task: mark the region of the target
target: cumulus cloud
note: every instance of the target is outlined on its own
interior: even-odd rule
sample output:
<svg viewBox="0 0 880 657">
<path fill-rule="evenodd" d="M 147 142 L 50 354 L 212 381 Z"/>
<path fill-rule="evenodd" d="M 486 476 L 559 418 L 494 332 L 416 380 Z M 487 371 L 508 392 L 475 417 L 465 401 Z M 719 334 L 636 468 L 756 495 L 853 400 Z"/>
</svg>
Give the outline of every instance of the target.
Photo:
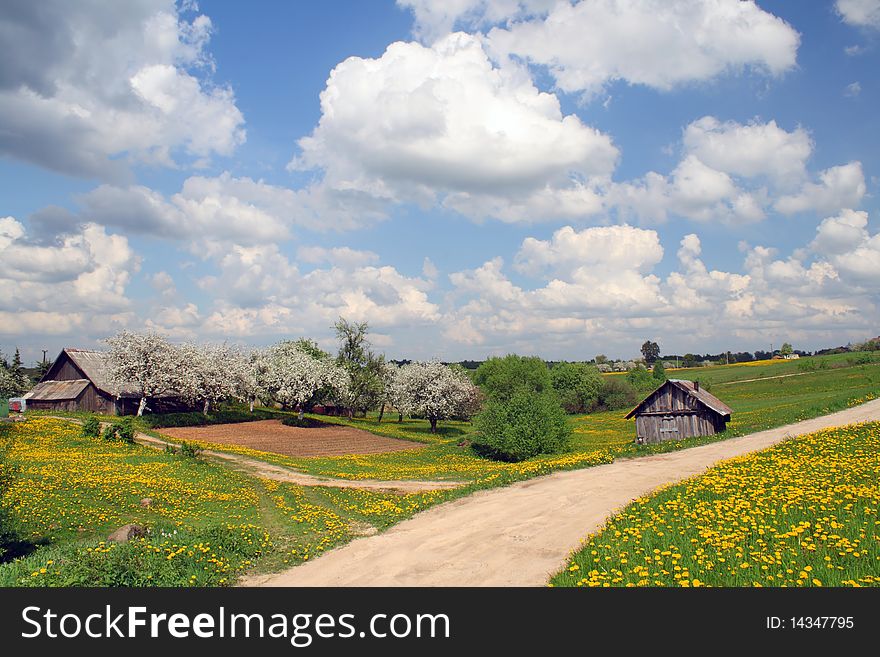
<svg viewBox="0 0 880 657">
<path fill-rule="evenodd" d="M 411 10 L 414 16 L 414 26 L 413 31 L 416 37 L 425 42 L 431 43 L 453 31 L 457 27 L 471 29 L 504 23 L 527 16 L 544 15 L 556 4 L 557 0 L 447 0 L 443 2 L 432 0 L 397 0 L 397 5 Z"/>
<path fill-rule="evenodd" d="M 598 209 L 589 181 L 608 177 L 614 168 L 619 154 L 609 137 L 588 126 L 575 115 L 563 115 L 556 96 L 538 91 L 525 69 L 511 65 L 498 68 L 492 64 L 477 37 L 457 32 L 428 47 L 415 43 L 393 43 L 378 59 L 348 58 L 333 70 L 321 96 L 322 118 L 312 134 L 299 140 L 300 153 L 290 163 L 291 169 L 321 169 L 324 186 L 336 190 L 354 190 L 378 199 L 426 204 L 441 202 L 469 216 L 480 218 L 488 214 L 517 221 L 539 209 L 555 213 L 557 197 L 570 195 L 568 212 L 589 213 Z"/>
<path fill-rule="evenodd" d="M 789 186 L 802 181 L 806 176 L 806 163 L 812 152 L 814 144 L 808 132 L 800 127 L 790 132 L 783 129 L 773 120 L 763 123 L 756 120 L 744 125 L 731 121 L 722 122 L 713 116 L 706 116 L 688 125 L 684 130 L 683 143 L 685 150 L 710 167 L 720 171 L 748 178 L 765 177 L 782 186 Z"/>
<path fill-rule="evenodd" d="M 845 208 L 857 207 L 867 191 L 861 163 L 856 161 L 847 164 L 828 168 L 819 173 L 817 182 L 806 181 L 798 192 L 780 197 L 774 204 L 775 209 L 784 214 L 792 214 L 808 211 L 815 211 L 821 214 L 833 213 Z"/>
<path fill-rule="evenodd" d="M 110 6 L 99 2 L 72 3 L 56 0 L 35 3 L 24 0 L 14 0 L 3 16 L 4 57 L 0 63 L 0 153 L 66 174 L 117 180 L 127 177 L 127 162 L 138 160 L 173 167 L 180 156 L 203 159 L 214 154 L 230 155 L 245 138 L 243 120 L 230 88 L 210 83 L 213 64 L 206 49 L 213 28 L 209 18 L 201 14 L 189 20 L 181 17 L 173 0 L 141 0 Z"/>
<path fill-rule="evenodd" d="M 682 158 L 668 175 L 651 171 L 640 178 L 609 185 L 603 195 L 606 208 L 616 209 L 622 218 L 661 223 L 673 214 L 698 221 L 737 224 L 762 221 L 771 209 L 786 214 L 813 212 L 827 215 L 843 208 L 857 206 L 866 192 L 861 163 L 857 161 L 823 170 L 814 176 L 806 167 L 814 146 L 809 133 L 800 126 L 789 132 L 772 120 L 765 123 L 757 120 L 744 124 L 705 116 L 685 126 L 682 139 Z"/>
<path fill-rule="evenodd" d="M 708 80 L 722 74 L 748 69 L 777 77 L 794 66 L 800 38 L 798 33 L 783 20 L 761 9 L 752 1 L 718 0 L 709 3 L 698 0 L 659 1 L 655 0 L 584 0 L 578 3 L 558 2 L 546 17 L 514 22 L 507 27 L 494 27 L 486 36 L 489 50 L 498 58 L 515 56 L 546 68 L 562 91 L 595 94 L 611 81 L 621 80 L 662 90 L 668 90 L 685 83 Z"/>
<path fill-rule="evenodd" d="M 133 274 L 139 270 L 140 260 L 123 236 L 107 234 L 104 228 L 95 224 L 86 224 L 77 231 L 62 235 L 51 246 L 30 241 L 22 224 L 13 217 L 0 218 L 0 286 L 5 291 L 0 300 L 0 333 L 20 333 L 52 334 L 83 326 L 88 321 L 111 324 L 132 310 L 125 292 Z"/>
<path fill-rule="evenodd" d="M 836 10 L 844 22 L 850 25 L 861 27 L 880 28 L 880 0 L 837 0 L 835 4 Z"/>
<path fill-rule="evenodd" d="M 283 241 L 291 238 L 296 227 L 319 231 L 351 229 L 385 218 L 384 211 L 343 192 L 338 193 L 315 186 L 294 190 L 246 177 L 239 178 L 225 173 L 215 177 L 192 176 L 185 180 L 180 191 L 167 197 L 162 193 L 141 185 L 120 186 L 105 184 L 75 198 L 80 207 L 77 213 L 50 205 L 28 218 L 40 237 L 49 237 L 88 222 L 124 229 L 128 233 L 166 239 L 195 241 L 199 250 L 207 243 L 258 244 L 267 241 Z"/>
<path fill-rule="evenodd" d="M 455 302 L 447 311 L 445 337 L 455 343 L 502 353 L 514 344 L 560 357 L 578 353 L 584 343 L 600 344 L 603 350 L 633 343 L 662 322 L 672 333 L 679 328 L 688 331 L 687 349 L 697 340 L 726 341 L 743 344 L 776 340 L 781 335 L 807 340 L 840 340 L 842 335 L 856 337 L 869 333 L 877 315 L 875 296 L 880 286 L 880 235 L 869 233 L 867 213 L 848 210 L 821 223 L 813 242 L 782 257 L 775 248 L 745 245 L 741 271 L 714 270 L 704 262 L 702 241 L 695 232 L 681 237 L 673 269 L 663 278 L 656 272 L 664 252 L 656 232 L 627 226 L 598 227 L 578 231 L 566 226 L 549 240 L 525 239 L 514 261 L 514 268 L 539 280 L 533 288 L 515 284 L 505 272 L 504 259 L 497 257 L 472 270 L 459 271 L 450 276 Z"/>
</svg>

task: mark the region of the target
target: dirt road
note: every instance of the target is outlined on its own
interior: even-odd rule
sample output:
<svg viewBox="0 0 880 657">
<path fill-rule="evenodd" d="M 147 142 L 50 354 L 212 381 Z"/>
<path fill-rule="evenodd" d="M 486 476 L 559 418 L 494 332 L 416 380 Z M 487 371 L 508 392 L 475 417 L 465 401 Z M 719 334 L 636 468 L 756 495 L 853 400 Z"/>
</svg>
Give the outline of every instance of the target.
<svg viewBox="0 0 880 657">
<path fill-rule="evenodd" d="M 558 473 L 503 488 L 485 491 L 430 509 L 376 536 L 362 538 L 305 564 L 274 575 L 250 578 L 242 584 L 260 586 L 541 586 L 564 565 L 571 550 L 577 547 L 581 538 L 601 527 L 608 516 L 632 500 L 668 483 L 675 482 L 704 471 L 715 462 L 771 446 L 786 438 L 833 426 L 880 419 L 880 400 L 876 400 L 833 414 L 742 437 L 662 455 L 623 460 L 592 468 Z"/>
</svg>

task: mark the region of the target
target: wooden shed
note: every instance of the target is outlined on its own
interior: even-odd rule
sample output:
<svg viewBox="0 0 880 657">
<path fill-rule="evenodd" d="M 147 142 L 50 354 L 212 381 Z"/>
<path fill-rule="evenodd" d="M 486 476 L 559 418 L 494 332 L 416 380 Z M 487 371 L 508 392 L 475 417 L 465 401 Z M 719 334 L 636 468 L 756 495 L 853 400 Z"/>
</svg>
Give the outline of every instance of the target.
<svg viewBox="0 0 880 657">
<path fill-rule="evenodd" d="M 701 388 L 698 382 L 684 380 L 670 379 L 647 397 L 627 415 L 626 420 L 635 416 L 636 426 L 636 443 L 658 443 L 666 440 L 686 438 L 692 436 L 711 435 L 724 430 L 731 417 L 732 409 L 706 390 Z"/>
<path fill-rule="evenodd" d="M 65 348 L 55 360 L 52 366 L 33 389 L 24 395 L 29 410 L 82 411 L 105 414 L 127 415 L 136 413 L 140 396 L 134 386 L 116 386 L 109 375 L 106 352 L 69 348 Z M 164 412 L 192 410 L 191 405 L 185 404 L 173 394 L 167 394 L 151 400 L 149 406 L 155 412 Z"/>
</svg>

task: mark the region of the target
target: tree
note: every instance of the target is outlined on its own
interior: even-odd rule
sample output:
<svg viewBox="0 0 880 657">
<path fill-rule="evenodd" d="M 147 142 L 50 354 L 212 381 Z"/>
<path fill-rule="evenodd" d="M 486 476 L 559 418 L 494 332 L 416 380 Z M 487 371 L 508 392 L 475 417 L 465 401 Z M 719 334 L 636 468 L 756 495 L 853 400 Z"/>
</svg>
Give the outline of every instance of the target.
<svg viewBox="0 0 880 657">
<path fill-rule="evenodd" d="M 682 367 L 687 368 L 696 366 L 699 361 L 699 356 L 691 353 L 686 353 L 682 358 Z"/>
<path fill-rule="evenodd" d="M 666 381 L 667 377 L 665 372 L 665 368 L 663 364 L 663 361 L 658 359 L 654 363 L 653 367 L 652 376 L 655 380 L 661 383 Z"/>
<path fill-rule="evenodd" d="M 563 411 L 552 392 L 534 393 L 520 387 L 510 398 L 490 398 L 484 410 L 474 419 L 475 427 L 472 443 L 478 451 L 491 458 L 507 461 L 520 461 L 541 454 L 561 451 L 569 441 L 571 430 Z"/>
<path fill-rule="evenodd" d="M 302 418 L 305 404 L 319 390 L 326 388 L 339 397 L 346 397 L 349 381 L 347 373 L 328 358 L 316 358 L 304 352 L 294 341 L 282 341 L 257 354 L 252 364 L 255 372 L 256 386 L 263 394 L 285 407 L 294 407 L 299 409 L 300 418 Z"/>
<path fill-rule="evenodd" d="M 596 402 L 602 383 L 601 375 L 596 367 L 582 363 L 560 362 L 550 369 L 551 382 L 562 406 L 569 413 L 584 413 Z"/>
<path fill-rule="evenodd" d="M 660 349 L 658 343 L 651 341 L 645 341 L 641 347 L 641 352 L 647 364 L 652 364 L 660 357 Z"/>
<path fill-rule="evenodd" d="M 602 354 L 599 354 L 594 358 L 596 365 L 608 363 L 608 359 L 606 355 Z"/>
<path fill-rule="evenodd" d="M 626 379 L 635 390 L 645 392 L 657 388 L 657 382 L 649 371 L 640 365 L 627 372 Z"/>
<path fill-rule="evenodd" d="M 793 349 L 791 343 L 785 342 L 780 349 L 780 354 L 784 356 L 793 354 Z"/>
<path fill-rule="evenodd" d="M 20 349 L 16 347 L 13 358 L 9 368 L 10 371 L 13 376 L 20 379 L 26 379 L 26 375 L 23 370 L 23 366 L 20 354 Z"/>
<path fill-rule="evenodd" d="M 552 383 L 549 370 L 543 360 L 537 357 L 525 357 L 512 354 L 502 357 L 492 357 L 481 364 L 474 374 L 474 381 L 489 398 L 508 399 L 521 388 L 533 393 L 540 393 L 552 389 Z"/>
<path fill-rule="evenodd" d="M 179 357 L 175 349 L 164 336 L 157 333 L 135 333 L 123 330 L 105 341 L 109 345 L 108 363 L 110 376 L 117 387 L 133 387 L 140 397 L 137 415 L 141 416 L 146 407 L 148 399 L 173 390 L 178 376 Z"/>
<path fill-rule="evenodd" d="M 448 367 L 436 360 L 426 362 L 414 362 L 400 367 L 395 376 L 394 386 L 399 397 L 398 408 L 401 413 L 409 415 L 422 415 L 430 421 L 431 433 L 436 433 L 438 420 L 457 418 L 468 419 L 473 409 L 473 402 L 478 393 L 474 385 L 467 376 Z"/>
<path fill-rule="evenodd" d="M 20 395 L 27 389 L 22 386 L 21 381 L 12 375 L 10 371 L 0 364 L 0 399 L 6 399 Z"/>
<path fill-rule="evenodd" d="M 191 402 L 199 401 L 203 403 L 203 413 L 207 415 L 211 407 L 229 398 L 245 399 L 242 383 L 246 378 L 249 365 L 244 355 L 237 350 L 225 344 L 220 345 L 187 343 L 176 347 L 178 362 L 178 382 L 175 390 L 185 399 Z"/>
<path fill-rule="evenodd" d="M 368 326 L 367 322 L 349 322 L 341 317 L 334 326 L 339 344 L 339 350 L 336 363 L 348 373 L 349 383 L 344 399 L 350 418 L 355 410 L 363 412 L 376 407 L 380 404 L 385 392 L 384 372 L 384 355 L 375 355 L 367 338 Z"/>
</svg>

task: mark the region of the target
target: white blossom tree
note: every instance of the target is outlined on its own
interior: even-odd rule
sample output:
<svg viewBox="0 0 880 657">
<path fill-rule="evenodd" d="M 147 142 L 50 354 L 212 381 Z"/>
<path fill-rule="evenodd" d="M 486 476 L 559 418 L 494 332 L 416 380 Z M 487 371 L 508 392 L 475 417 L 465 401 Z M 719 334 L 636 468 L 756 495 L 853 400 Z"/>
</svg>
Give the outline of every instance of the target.
<svg viewBox="0 0 880 657">
<path fill-rule="evenodd" d="M 179 360 L 177 350 L 162 335 L 155 333 L 136 333 L 123 330 L 105 341 L 109 345 L 108 364 L 110 377 L 118 388 L 131 388 L 140 395 L 140 399 L 137 415 L 142 416 L 148 399 L 174 390 L 180 385 L 178 367 Z"/>
<path fill-rule="evenodd" d="M 248 375 L 249 365 L 244 355 L 237 349 L 228 345 L 186 343 L 176 347 L 178 362 L 175 390 L 183 398 L 192 403 L 199 401 L 203 404 L 203 413 L 207 415 L 211 407 L 229 398 L 247 399 L 243 394 L 242 383 Z"/>
<path fill-rule="evenodd" d="M 14 375 L 14 373 L 8 370 L 0 362 L 0 399 L 4 399 L 16 396 L 27 390 L 27 383 L 20 377 Z"/>
<path fill-rule="evenodd" d="M 346 394 L 349 382 L 347 373 L 328 358 L 321 358 L 307 353 L 296 343 L 289 341 L 282 341 L 261 352 L 255 362 L 256 377 L 258 386 L 268 397 L 285 406 L 295 407 L 299 409 L 299 417 L 303 417 L 305 403 L 321 389 L 327 389 L 340 398 Z"/>
<path fill-rule="evenodd" d="M 398 411 L 407 415 L 420 414 L 429 420 L 432 433 L 436 433 L 438 421 L 455 417 L 470 417 L 473 411 L 474 400 L 478 398 L 478 391 L 465 373 L 455 371 L 436 360 L 426 362 L 414 362 L 400 367 L 396 373 L 392 387 L 398 396 Z"/>
</svg>

